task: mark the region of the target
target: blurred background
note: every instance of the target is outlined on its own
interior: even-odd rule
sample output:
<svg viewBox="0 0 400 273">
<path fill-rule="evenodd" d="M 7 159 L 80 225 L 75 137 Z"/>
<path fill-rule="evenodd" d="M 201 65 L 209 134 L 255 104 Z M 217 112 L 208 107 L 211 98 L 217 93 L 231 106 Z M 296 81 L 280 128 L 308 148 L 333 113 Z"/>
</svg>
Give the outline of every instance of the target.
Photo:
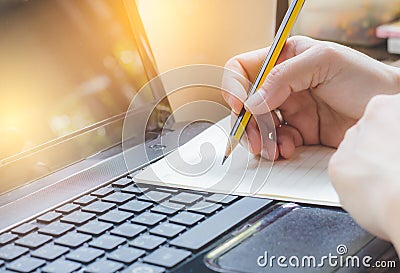
<svg viewBox="0 0 400 273">
<path fill-rule="evenodd" d="M 200 63 L 224 66 L 227 60 L 238 54 L 268 46 L 272 42 L 274 34 L 276 13 L 276 1 L 267 0 L 167 0 L 138 0 L 139 10 L 160 71 L 164 72 L 181 66 Z M 189 90 L 182 90 L 177 92 L 169 98 L 171 106 L 174 110 L 194 100 L 210 100 L 224 104 L 220 91 L 209 88 L 196 88 Z M 215 120 L 221 118 L 227 113 L 210 104 L 210 109 L 195 109 L 188 107 L 175 115 L 176 120 L 193 120 L 201 117 L 203 112 L 214 111 Z"/>
<path fill-rule="evenodd" d="M 313 0 L 307 0 L 293 30 L 293 34 L 300 34 L 324 40 L 329 40 L 350 45 L 372 47 L 385 42 L 376 36 L 376 29 L 379 25 L 393 21 L 399 16 L 400 8 L 400 0 L 354 0 L 350 1 L 346 0 L 327 1 Z"/>
<path fill-rule="evenodd" d="M 269 45 L 273 39 L 277 14 L 282 16 L 291 0 L 189 0 L 138 0 L 140 13 L 161 73 L 185 65 L 203 63 L 223 66 L 228 59 L 240 53 L 265 47 Z M 333 1 L 307 0 L 293 30 L 293 34 L 306 35 L 317 39 L 334 41 L 351 46 L 380 60 L 393 59 L 397 58 L 387 54 L 385 40 L 376 37 L 376 29 L 379 25 L 390 22 L 399 17 L 400 7 L 400 0 L 341 0 Z M 181 91 L 170 97 L 171 107 L 175 109 L 191 101 L 201 99 L 216 101 L 225 105 L 220 93 L 203 87 L 201 90 L 187 90 Z M 179 120 L 194 119 L 202 114 L 195 109 L 189 111 L 182 111 L 175 117 Z M 224 116 L 226 112 L 215 112 L 216 119 Z"/>
</svg>

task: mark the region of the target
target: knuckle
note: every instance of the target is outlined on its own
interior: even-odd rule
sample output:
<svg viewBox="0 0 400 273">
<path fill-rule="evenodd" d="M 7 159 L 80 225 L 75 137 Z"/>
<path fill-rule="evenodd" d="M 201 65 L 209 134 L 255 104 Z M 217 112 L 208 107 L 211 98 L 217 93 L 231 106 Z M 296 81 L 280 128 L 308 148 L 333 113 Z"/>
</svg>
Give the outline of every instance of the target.
<svg viewBox="0 0 400 273">
<path fill-rule="evenodd" d="M 225 70 L 228 70 L 236 74 L 238 73 L 238 68 L 239 70 L 242 66 L 241 60 L 247 58 L 246 55 L 246 54 L 250 54 L 250 52 L 246 52 L 248 53 L 244 53 L 236 55 L 230 58 L 225 64 Z"/>
<path fill-rule="evenodd" d="M 325 43 L 321 43 L 316 46 L 316 49 L 322 57 L 326 60 L 332 60 L 340 57 L 341 55 L 338 51 L 337 47 L 333 44 L 328 42 L 323 42 Z"/>
<path fill-rule="evenodd" d="M 235 57 L 231 57 L 225 64 L 225 68 L 229 68 L 228 69 L 232 67 L 236 64 L 238 60 L 237 59 L 238 56 L 233 56 Z"/>
<path fill-rule="evenodd" d="M 284 77 L 285 73 L 285 71 L 286 73 L 288 68 L 286 62 L 284 62 L 280 64 L 275 66 L 270 72 L 267 78 L 270 81 L 268 82 L 274 83 L 272 82 L 277 81 L 283 77 Z"/>
<path fill-rule="evenodd" d="M 311 43 L 317 41 L 309 37 L 300 35 L 295 35 L 291 37 L 290 36 L 289 40 L 292 40 L 296 42 L 297 43 Z"/>
</svg>

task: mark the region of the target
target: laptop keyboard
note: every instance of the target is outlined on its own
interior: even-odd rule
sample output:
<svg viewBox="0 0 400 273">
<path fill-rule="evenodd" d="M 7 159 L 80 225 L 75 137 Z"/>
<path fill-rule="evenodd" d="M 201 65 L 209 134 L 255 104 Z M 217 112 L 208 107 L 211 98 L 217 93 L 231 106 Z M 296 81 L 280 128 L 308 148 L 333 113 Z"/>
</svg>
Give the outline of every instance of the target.
<svg viewBox="0 0 400 273">
<path fill-rule="evenodd" d="M 230 229 L 269 204 L 269 200 L 192 191 L 145 185 L 138 186 L 129 178 L 122 178 L 109 185 L 96 190 L 73 201 L 63 205 L 9 231 L 0 235 L 0 272 L 65 272 L 147 272 L 158 273 L 167 272 L 191 257 L 197 252 Z"/>
</svg>

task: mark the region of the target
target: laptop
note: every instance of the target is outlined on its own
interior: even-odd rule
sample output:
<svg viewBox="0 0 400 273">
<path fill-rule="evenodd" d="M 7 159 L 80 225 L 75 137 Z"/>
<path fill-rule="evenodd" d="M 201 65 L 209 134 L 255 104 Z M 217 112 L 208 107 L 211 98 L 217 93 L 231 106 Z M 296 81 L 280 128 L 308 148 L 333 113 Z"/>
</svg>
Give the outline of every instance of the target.
<svg viewBox="0 0 400 273">
<path fill-rule="evenodd" d="M 195 272 L 366 272 L 366 267 L 345 264 L 311 263 L 294 266 L 276 258 L 287 254 L 286 261 L 295 256 L 319 258 L 332 253 L 339 258 L 352 257 L 352 261 L 369 255 L 375 260 L 395 259 L 396 255 L 391 245 L 376 238 L 361 229 L 345 212 L 340 209 L 281 202 L 272 200 L 135 183 L 133 176 L 144 167 L 161 158 L 209 127 L 210 123 L 201 121 L 180 123 L 174 121 L 162 81 L 157 79 L 158 70 L 134 0 L 1 0 L 0 5 L 0 222 L 0 272 L 132 272 L 136 273 Z M 134 126 L 147 129 L 122 140 L 123 125 L 127 116 Z M 143 92 L 140 101 L 133 110 L 129 107 L 131 101 L 139 91 Z M 143 120 L 143 113 L 150 110 L 152 114 L 148 120 Z M 393 267 L 374 268 L 377 272 L 393 270 Z M 132 159 L 128 165 L 124 159 L 128 156 Z M 142 89 L 151 80 L 150 88 Z"/>
</svg>

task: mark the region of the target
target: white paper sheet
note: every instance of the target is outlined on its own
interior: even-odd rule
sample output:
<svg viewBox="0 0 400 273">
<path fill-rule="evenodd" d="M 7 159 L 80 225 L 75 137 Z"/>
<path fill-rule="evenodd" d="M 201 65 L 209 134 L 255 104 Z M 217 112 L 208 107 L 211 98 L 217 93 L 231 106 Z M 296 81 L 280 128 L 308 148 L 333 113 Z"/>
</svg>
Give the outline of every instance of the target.
<svg viewBox="0 0 400 273">
<path fill-rule="evenodd" d="M 225 151 L 225 147 L 230 128 L 229 117 L 208 129 L 163 159 L 149 166 L 135 176 L 135 181 L 168 186 L 248 196 L 254 196 L 273 199 L 331 206 L 340 206 L 339 199 L 329 180 L 327 169 L 329 159 L 333 153 L 335 149 L 319 146 L 305 146 L 297 148 L 295 156 L 289 160 L 280 160 L 273 162 L 253 156 L 244 148 L 239 145 L 222 167 L 221 162 Z"/>
</svg>

